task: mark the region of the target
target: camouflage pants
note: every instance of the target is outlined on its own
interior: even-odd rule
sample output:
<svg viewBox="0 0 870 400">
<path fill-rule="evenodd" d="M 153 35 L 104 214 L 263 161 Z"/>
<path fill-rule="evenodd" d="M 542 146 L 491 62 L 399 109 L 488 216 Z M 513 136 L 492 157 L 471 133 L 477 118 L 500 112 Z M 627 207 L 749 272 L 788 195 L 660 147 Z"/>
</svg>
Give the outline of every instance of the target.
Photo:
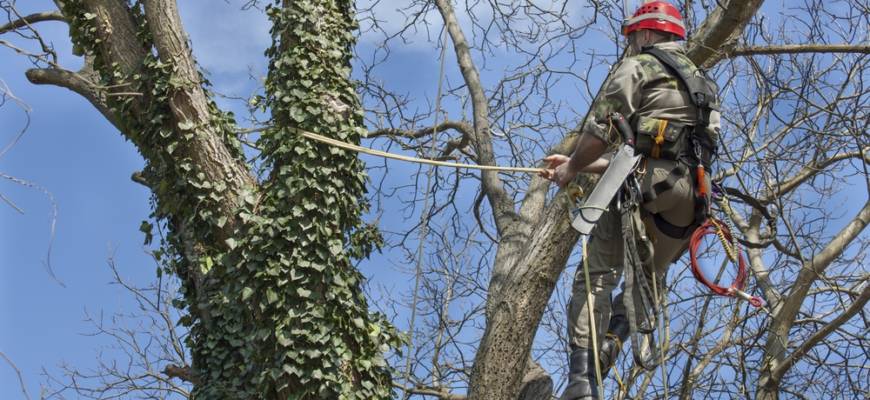
<svg viewBox="0 0 870 400">
<path fill-rule="evenodd" d="M 598 344 L 602 343 L 612 314 L 626 315 L 621 294 L 611 302 L 611 294 L 621 279 L 623 272 L 623 236 L 621 232 L 621 217 L 619 211 L 611 207 L 601 218 L 592 232 L 587 248 L 587 252 Z M 670 223 L 679 226 L 689 226 L 694 220 L 694 193 L 690 173 L 675 182 L 673 188 L 661 193 L 652 202 L 642 205 L 645 210 L 643 220 L 648 235 L 653 242 L 654 256 L 653 262 L 657 275 L 660 279 L 665 276 L 668 268 L 687 248 L 688 239 L 675 239 L 664 234 L 655 226 L 649 213 L 657 213 Z M 572 297 L 568 307 L 568 326 L 569 342 L 572 348 L 592 348 L 584 273 L 582 263 L 576 270 L 572 291 Z M 641 189 L 646 192 L 655 184 L 666 179 L 670 172 L 676 164 L 672 161 L 660 160 L 648 160 L 641 184 Z"/>
</svg>

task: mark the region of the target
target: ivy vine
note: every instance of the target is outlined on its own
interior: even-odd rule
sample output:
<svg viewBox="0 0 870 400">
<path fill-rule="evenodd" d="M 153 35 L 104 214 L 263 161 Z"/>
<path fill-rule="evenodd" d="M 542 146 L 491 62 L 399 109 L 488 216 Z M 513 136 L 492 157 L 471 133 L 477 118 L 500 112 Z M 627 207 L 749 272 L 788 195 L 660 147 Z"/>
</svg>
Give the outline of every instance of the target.
<svg viewBox="0 0 870 400">
<path fill-rule="evenodd" d="M 245 162 L 232 117 L 210 102 L 209 129 L 175 121 L 168 101 L 179 87 L 173 65 L 161 62 L 156 53 L 145 13 L 138 2 L 130 7 L 146 59 L 136 71 L 122 71 L 103 47 L 96 15 L 79 0 L 62 1 L 62 11 L 68 18 L 76 53 L 90 57 L 104 87 L 123 84 L 124 90 L 142 92 L 142 97 L 111 96 L 104 99 L 121 122 L 123 134 L 134 143 L 148 163 L 144 175 L 153 192 L 153 221 L 167 228 L 168 234 L 161 239 L 162 272 L 176 273 L 182 280 L 181 297 L 173 303 L 187 312 L 180 322 L 189 327 L 188 345 L 193 357 L 193 370 L 198 382 L 192 396 L 205 399 L 384 399 L 392 397 L 391 369 L 383 355 L 401 345 L 398 333 L 381 314 L 370 313 L 361 286 L 364 279 L 350 260 L 365 257 L 382 243 L 377 228 L 364 224 L 366 181 L 363 163 L 352 153 L 308 141 L 294 133 L 296 127 L 357 144 L 364 131 L 362 110 L 350 78 L 350 60 L 356 26 L 351 0 L 312 0 L 276 1 L 267 8 L 273 43 L 265 52 L 270 61 L 262 107 L 271 111 L 273 128 L 263 132 L 257 143 L 268 178 L 257 187 L 247 188 L 240 194 L 236 214 L 227 216 L 218 211 L 228 188 L 224 182 L 209 181 L 187 154 L 192 140 L 205 132 L 217 132 L 238 162 Z M 234 230 L 229 238 L 217 236 L 229 218 L 233 219 Z M 147 221 L 141 228 L 150 242 L 153 228 Z"/>
</svg>

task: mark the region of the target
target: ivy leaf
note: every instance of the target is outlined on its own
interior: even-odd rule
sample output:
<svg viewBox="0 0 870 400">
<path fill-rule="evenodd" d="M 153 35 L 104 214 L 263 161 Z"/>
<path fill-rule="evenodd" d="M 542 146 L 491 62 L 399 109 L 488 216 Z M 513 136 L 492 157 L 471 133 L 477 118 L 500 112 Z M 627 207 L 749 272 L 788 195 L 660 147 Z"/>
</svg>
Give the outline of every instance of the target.
<svg viewBox="0 0 870 400">
<path fill-rule="evenodd" d="M 311 291 L 300 287 L 301 288 L 297 288 L 297 293 L 300 297 L 307 298 L 311 295 L 312 292 Z"/>
<path fill-rule="evenodd" d="M 195 126 L 195 124 L 191 121 L 182 121 L 177 124 L 178 128 L 184 131 L 192 130 Z"/>
<path fill-rule="evenodd" d="M 251 296 L 254 292 L 254 290 L 249 287 L 244 287 L 242 291 L 242 301 L 246 301 L 247 299 L 251 297 Z"/>
<path fill-rule="evenodd" d="M 291 365 L 287 364 L 283 364 L 282 368 L 287 374 L 292 375 L 301 376 L 301 374 L 299 370 Z"/>
<path fill-rule="evenodd" d="M 279 332 L 278 332 L 276 336 L 276 339 L 280 345 L 285 346 L 290 346 L 293 342 L 291 339 L 286 337 L 283 333 Z"/>
<path fill-rule="evenodd" d="M 152 231 L 153 227 L 153 225 L 148 222 L 143 220 L 141 224 L 140 225 L 139 230 L 145 234 L 145 239 L 143 244 L 147 246 L 150 245 L 153 239 Z"/>
<path fill-rule="evenodd" d="M 202 258 L 202 263 L 203 271 L 207 273 L 209 271 L 210 271 L 214 264 L 214 262 L 212 258 L 208 256 L 206 256 Z"/>
<path fill-rule="evenodd" d="M 267 300 L 270 304 L 275 303 L 278 299 L 278 295 L 270 288 L 266 289 L 266 294 Z"/>
<path fill-rule="evenodd" d="M 342 252 L 343 248 L 341 241 L 337 240 L 331 240 L 329 244 L 329 249 L 331 254 L 335 256 L 339 255 Z"/>
</svg>

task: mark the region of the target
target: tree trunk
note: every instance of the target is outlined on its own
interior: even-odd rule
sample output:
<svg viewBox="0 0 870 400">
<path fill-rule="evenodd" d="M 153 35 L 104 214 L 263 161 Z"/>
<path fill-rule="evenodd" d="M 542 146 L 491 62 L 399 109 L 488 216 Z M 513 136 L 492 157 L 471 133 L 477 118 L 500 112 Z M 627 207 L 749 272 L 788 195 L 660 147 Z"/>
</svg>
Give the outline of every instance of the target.
<svg viewBox="0 0 870 400">
<path fill-rule="evenodd" d="M 295 0 L 267 9 L 274 24 L 265 102 L 272 110 L 274 128 L 262 133 L 258 145 L 263 155 L 258 167 L 270 172 L 266 183 L 255 182 L 237 139 L 234 120 L 215 106 L 197 67 L 174 0 L 148 0 L 131 5 L 125 0 L 71 0 L 59 2 L 77 52 L 86 58 L 85 68 L 79 74 L 54 68 L 27 71 L 32 82 L 64 86 L 86 97 L 135 144 L 147 162 L 142 181 L 152 189 L 156 202 L 154 217 L 170 231 L 161 248 L 163 269 L 178 274 L 182 281 L 181 296 L 176 303 L 190 313 L 180 321 L 191 328 L 187 340 L 193 359 L 189 379 L 196 384 L 192 394 L 198 398 L 266 399 L 391 398 L 392 384 L 384 353 L 399 343 L 396 332 L 382 316 L 370 314 L 360 286 L 363 280 L 351 263 L 351 257 L 365 257 L 380 240 L 376 230 L 362 224 L 361 215 L 366 211 L 364 167 L 355 154 L 306 141 L 294 132 L 297 127 L 346 141 L 357 142 L 363 129 L 361 106 L 350 80 L 350 56 L 355 39 L 352 1 L 346 0 Z"/>
</svg>

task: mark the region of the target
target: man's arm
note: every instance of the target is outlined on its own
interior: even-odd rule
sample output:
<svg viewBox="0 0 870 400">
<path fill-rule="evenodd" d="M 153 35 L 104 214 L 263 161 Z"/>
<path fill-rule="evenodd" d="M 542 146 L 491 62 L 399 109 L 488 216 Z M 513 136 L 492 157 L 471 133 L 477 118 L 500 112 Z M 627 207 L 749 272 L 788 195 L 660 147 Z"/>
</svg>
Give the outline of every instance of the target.
<svg viewBox="0 0 870 400">
<path fill-rule="evenodd" d="M 578 139 L 573 153 L 571 156 L 568 167 L 570 171 L 584 171 L 584 169 L 602 156 L 607 148 L 607 143 L 599 137 L 585 133 L 582 133 Z"/>
<path fill-rule="evenodd" d="M 550 171 L 541 175 L 563 186 L 572 181 L 578 172 L 585 172 L 585 168 L 598 159 L 608 148 L 616 145 L 621 142 L 621 138 L 609 121 L 607 116 L 613 112 L 618 112 L 630 119 L 641 105 L 641 89 L 643 85 L 643 75 L 642 68 L 638 61 L 633 59 L 627 59 L 619 64 L 604 85 L 602 96 L 594 102 L 591 108 L 591 114 L 586 119 L 585 124 L 581 127 L 579 136 L 569 162 L 563 163 L 557 166 L 551 164 Z"/>
<path fill-rule="evenodd" d="M 546 169 L 539 174 L 545 178 L 551 180 L 555 180 L 553 175 L 555 170 L 558 166 L 569 162 L 571 158 L 567 156 L 559 154 L 554 154 L 545 158 L 544 161 L 548 163 Z M 607 168 L 614 153 L 607 153 L 587 165 L 580 170 L 581 173 L 602 174 Z"/>
</svg>

